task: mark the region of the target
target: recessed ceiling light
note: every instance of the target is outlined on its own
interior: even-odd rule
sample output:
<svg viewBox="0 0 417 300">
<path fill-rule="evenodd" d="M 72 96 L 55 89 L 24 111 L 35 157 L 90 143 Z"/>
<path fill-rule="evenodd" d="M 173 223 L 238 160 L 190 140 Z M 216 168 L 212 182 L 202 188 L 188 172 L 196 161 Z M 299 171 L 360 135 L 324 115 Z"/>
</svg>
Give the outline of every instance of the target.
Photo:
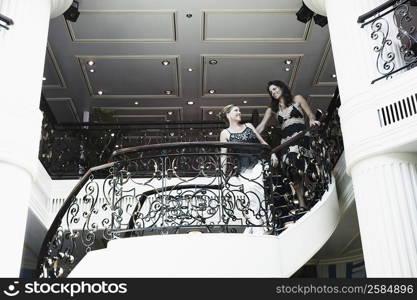
<svg viewBox="0 0 417 300">
<path fill-rule="evenodd" d="M 336 74 L 332 74 L 332 78 L 336 78 L 338 76 Z"/>
<path fill-rule="evenodd" d="M 167 95 L 171 95 L 172 93 L 172 91 L 171 90 L 167 90 L 163 92 Z"/>
<path fill-rule="evenodd" d="M 137 105 L 140 103 L 137 101 L 135 101 L 134 104 Z"/>
<path fill-rule="evenodd" d="M 94 73 L 96 71 L 93 69 L 88 70 L 92 73 Z"/>
<path fill-rule="evenodd" d="M 213 111 L 209 111 L 208 114 L 211 115 L 213 114 Z"/>
<path fill-rule="evenodd" d="M 113 133 L 111 133 L 111 135 L 113 138 L 115 134 Z"/>
<path fill-rule="evenodd" d="M 192 68 L 188 68 L 188 72 L 192 72 L 194 70 Z"/>
<path fill-rule="evenodd" d="M 168 111 L 168 115 L 172 115 L 174 113 L 172 111 Z"/>
<path fill-rule="evenodd" d="M 243 100 L 243 104 L 247 104 L 249 102 L 247 100 Z"/>
<path fill-rule="evenodd" d="M 88 60 L 88 65 L 91 66 L 92 66 L 96 63 L 92 60 L 90 60 L 89 62 Z"/>
<path fill-rule="evenodd" d="M 209 60 L 209 64 L 214 65 L 218 63 L 218 61 L 214 59 L 210 59 L 212 60 Z"/>
<path fill-rule="evenodd" d="M 289 60 L 289 59 L 285 61 L 285 64 L 289 65 L 292 64 L 292 60 Z"/>
<path fill-rule="evenodd" d="M 166 60 L 162 61 L 162 63 L 165 67 L 166 66 L 170 64 L 170 62 Z"/>
<path fill-rule="evenodd" d="M 192 101 L 188 101 L 187 104 L 189 105 L 193 105 L 195 103 Z"/>
<path fill-rule="evenodd" d="M 99 94 L 97 95 L 102 95 L 103 93 L 102 89 L 101 91 L 100 89 L 97 93 Z"/>
<path fill-rule="evenodd" d="M 285 71 L 289 72 L 291 70 L 289 69 L 291 68 L 287 67 L 286 66 Z"/>
<path fill-rule="evenodd" d="M 211 94 L 215 94 L 216 91 L 214 89 L 210 89 L 209 92 Z"/>
</svg>

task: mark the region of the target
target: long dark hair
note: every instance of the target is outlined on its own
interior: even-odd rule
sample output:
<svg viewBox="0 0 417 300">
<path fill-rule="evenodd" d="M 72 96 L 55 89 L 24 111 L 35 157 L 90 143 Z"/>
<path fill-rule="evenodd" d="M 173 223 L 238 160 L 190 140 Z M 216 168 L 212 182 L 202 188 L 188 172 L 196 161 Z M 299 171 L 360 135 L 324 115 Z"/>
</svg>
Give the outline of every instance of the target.
<svg viewBox="0 0 417 300">
<path fill-rule="evenodd" d="M 287 85 L 283 82 L 279 80 L 275 80 L 273 81 L 269 81 L 267 85 L 267 89 L 271 99 L 270 107 L 274 113 L 278 112 L 279 107 L 279 103 L 278 99 L 273 98 L 269 88 L 272 84 L 280 88 L 282 92 L 282 96 L 280 97 L 283 97 L 285 106 L 288 107 L 293 103 L 293 97 L 291 91 Z"/>
</svg>

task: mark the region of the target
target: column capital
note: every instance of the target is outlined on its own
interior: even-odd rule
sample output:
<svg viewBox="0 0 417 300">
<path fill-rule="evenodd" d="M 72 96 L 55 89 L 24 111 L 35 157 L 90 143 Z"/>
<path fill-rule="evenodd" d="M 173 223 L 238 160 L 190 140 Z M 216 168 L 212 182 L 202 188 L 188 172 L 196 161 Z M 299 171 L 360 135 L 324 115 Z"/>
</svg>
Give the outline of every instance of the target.
<svg viewBox="0 0 417 300">
<path fill-rule="evenodd" d="M 51 8 L 50 19 L 55 18 L 62 14 L 70 7 L 73 2 L 73 0 L 50 0 L 51 2 Z"/>
<path fill-rule="evenodd" d="M 317 14 L 324 16 L 327 16 L 326 5 L 326 0 L 303 0 L 304 4 L 311 10 Z"/>
</svg>

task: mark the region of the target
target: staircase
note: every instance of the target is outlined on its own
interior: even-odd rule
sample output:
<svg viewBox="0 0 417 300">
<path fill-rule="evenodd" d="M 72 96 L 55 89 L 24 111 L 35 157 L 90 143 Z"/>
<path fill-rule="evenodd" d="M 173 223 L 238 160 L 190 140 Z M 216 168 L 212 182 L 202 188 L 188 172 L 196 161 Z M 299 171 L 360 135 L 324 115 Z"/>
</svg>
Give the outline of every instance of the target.
<svg viewBox="0 0 417 300">
<path fill-rule="evenodd" d="M 314 256 L 330 237 L 338 224 L 340 217 L 335 180 L 331 173 L 343 149 L 337 110 L 338 95 L 336 95 L 320 127 L 311 129 L 313 157 L 308 163 L 306 174 L 304 178 L 305 199 L 312 209 L 306 212 L 299 209 L 292 183 L 282 170 L 272 169 L 269 163 L 270 150 L 268 146 L 257 144 L 206 142 L 177 143 L 141 146 L 115 151 L 109 163 L 90 169 L 73 190 L 57 214 L 43 242 L 37 268 L 39 277 L 162 277 L 170 276 L 237 277 L 289 277 Z M 258 162 L 251 174 L 241 170 L 240 165 L 248 156 Z M 289 145 L 282 145 L 272 150 L 278 152 Z M 221 153 L 220 148 L 227 148 L 227 154 Z"/>
</svg>

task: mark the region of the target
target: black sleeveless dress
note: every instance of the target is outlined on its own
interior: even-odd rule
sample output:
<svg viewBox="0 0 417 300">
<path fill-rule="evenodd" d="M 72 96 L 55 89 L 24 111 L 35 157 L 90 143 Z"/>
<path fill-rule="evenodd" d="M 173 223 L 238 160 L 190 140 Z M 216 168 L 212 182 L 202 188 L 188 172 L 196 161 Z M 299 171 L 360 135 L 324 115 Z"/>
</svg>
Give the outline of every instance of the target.
<svg viewBox="0 0 417 300">
<path fill-rule="evenodd" d="M 240 164 L 238 168 L 240 172 L 253 168 L 257 164 L 259 160 L 259 152 L 255 149 L 242 147 L 239 152 L 245 154 L 240 157 Z M 260 143 L 256 135 L 252 129 L 245 124 L 245 128 L 242 132 L 238 133 L 233 133 L 226 129 L 230 133 L 229 142 L 248 143 Z"/>
<path fill-rule="evenodd" d="M 307 166 L 307 160 L 311 160 L 310 141 L 310 136 L 308 132 L 307 134 L 293 142 L 287 147 L 281 151 L 283 168 L 293 175 L 297 173 L 301 175 L 304 173 Z M 294 103 L 285 110 L 278 112 L 278 120 L 281 125 L 282 136 L 281 140 L 281 144 L 284 143 L 299 133 L 306 129 L 304 114 L 298 103 Z"/>
</svg>

